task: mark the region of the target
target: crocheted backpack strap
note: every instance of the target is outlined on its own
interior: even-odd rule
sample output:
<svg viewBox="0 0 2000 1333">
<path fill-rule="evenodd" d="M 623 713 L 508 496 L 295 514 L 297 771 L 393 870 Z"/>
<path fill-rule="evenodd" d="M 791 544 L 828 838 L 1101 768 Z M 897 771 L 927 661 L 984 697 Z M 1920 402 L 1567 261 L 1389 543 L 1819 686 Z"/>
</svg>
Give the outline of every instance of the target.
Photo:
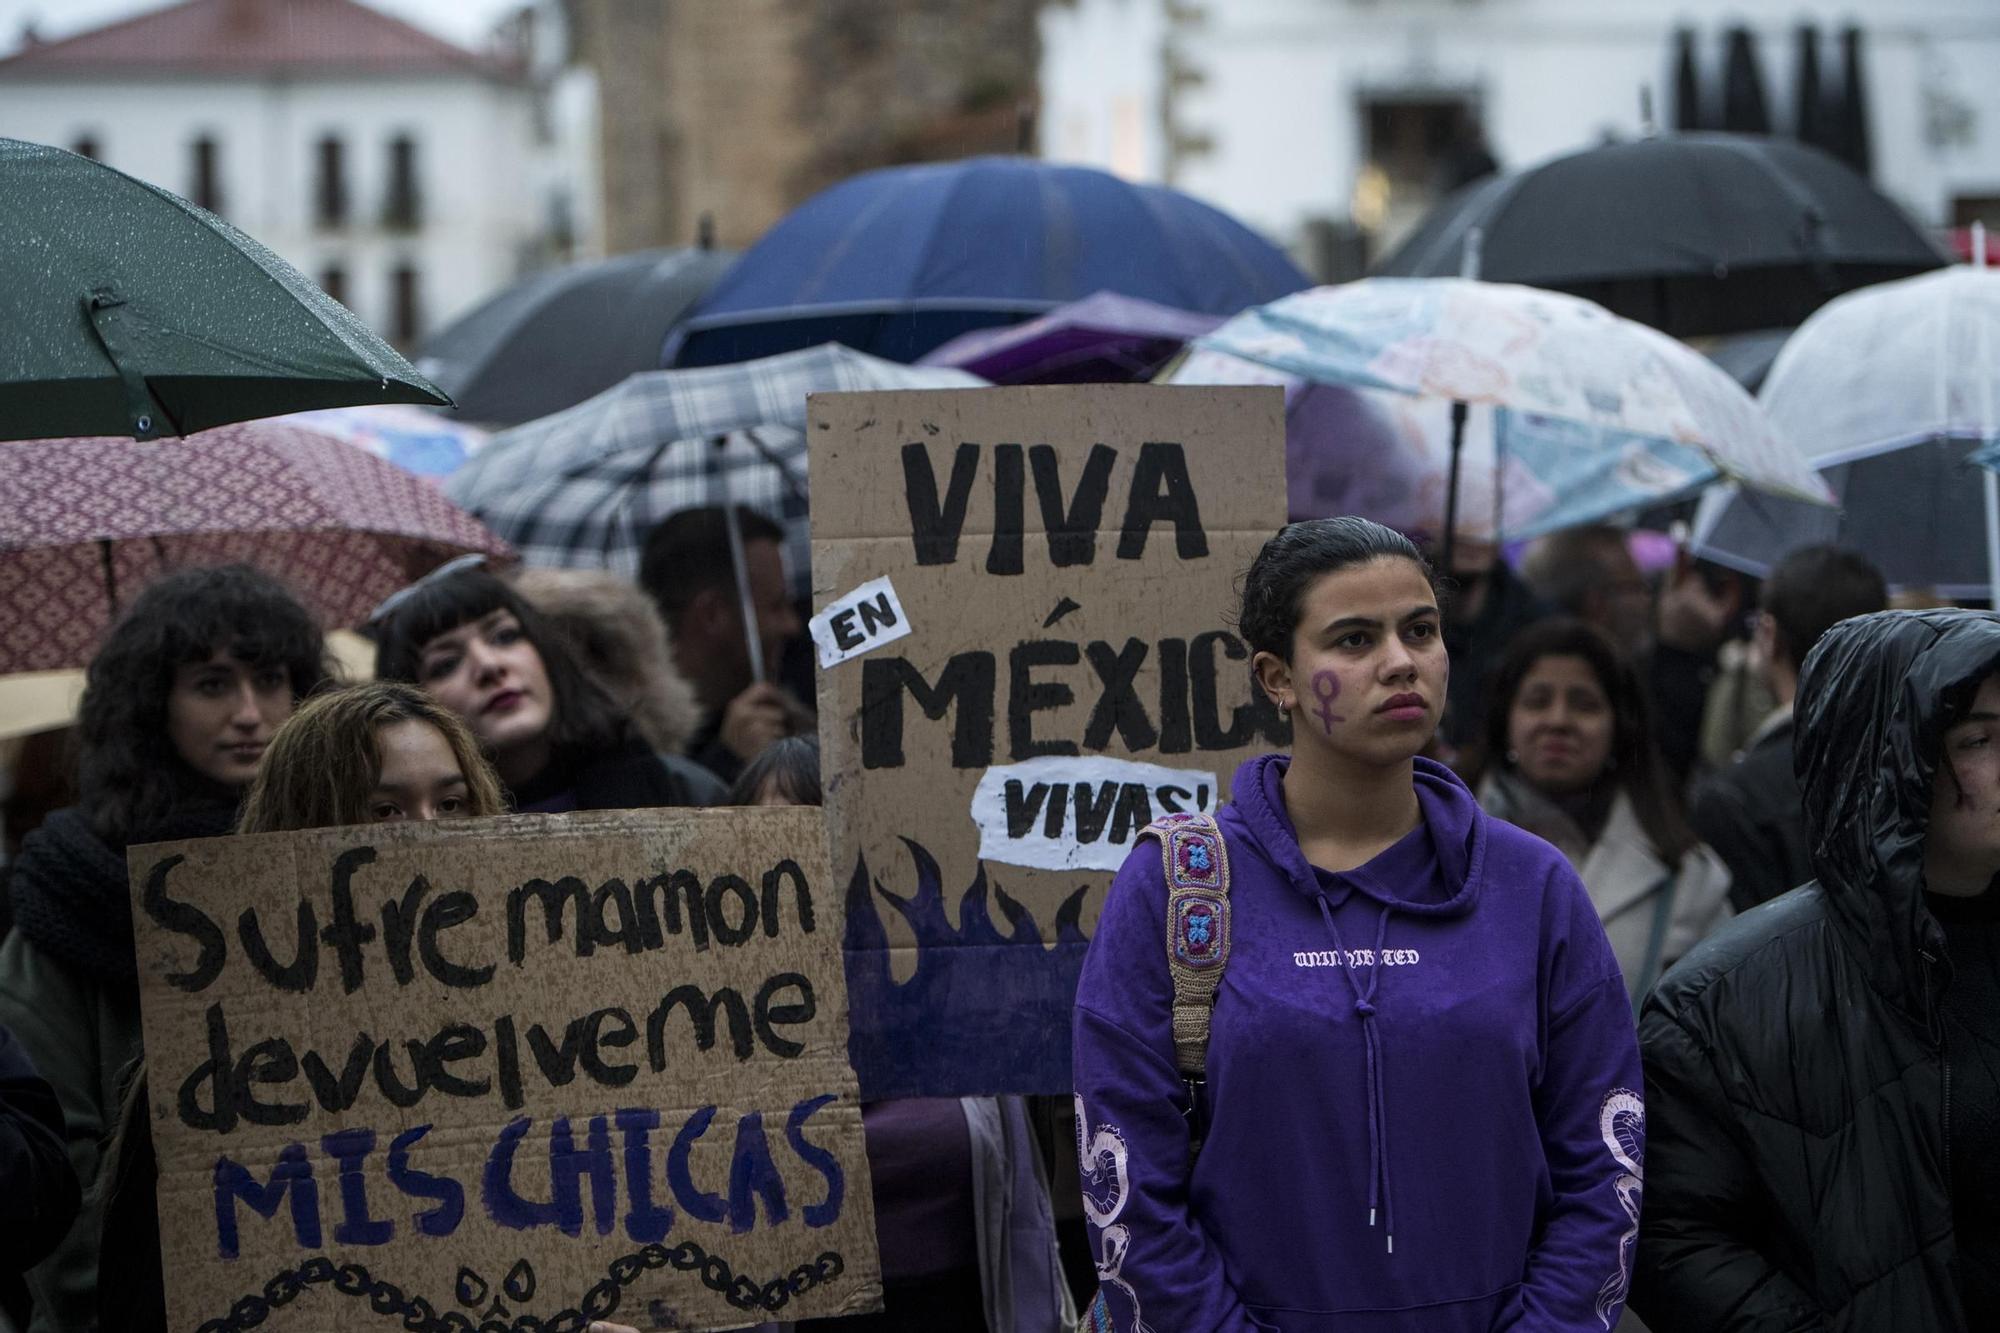
<svg viewBox="0 0 2000 1333">
<path fill-rule="evenodd" d="M 1177 1068 L 1186 1079 L 1203 1080 L 1212 1008 L 1230 948 L 1229 901 L 1230 874 L 1225 842 L 1212 815 L 1184 811 L 1165 816 L 1148 825 L 1140 835 L 1156 837 L 1161 844 L 1167 889 L 1167 956 L 1173 991 L 1172 1026 Z"/>
</svg>

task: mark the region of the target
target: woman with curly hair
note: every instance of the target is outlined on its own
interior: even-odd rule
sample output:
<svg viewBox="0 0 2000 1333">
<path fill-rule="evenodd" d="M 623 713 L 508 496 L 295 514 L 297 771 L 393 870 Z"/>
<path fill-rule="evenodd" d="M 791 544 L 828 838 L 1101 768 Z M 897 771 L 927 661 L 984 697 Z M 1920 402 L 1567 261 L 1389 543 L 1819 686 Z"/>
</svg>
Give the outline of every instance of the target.
<svg viewBox="0 0 2000 1333">
<path fill-rule="evenodd" d="M 57 1094 L 66 1122 L 70 1160 L 88 1195 L 97 1174 L 102 1139 L 116 1118 L 122 1074 L 142 1050 L 137 968 L 126 864 L 128 845 L 230 833 L 244 788 L 297 700 L 327 679 L 323 638 L 311 615 L 275 580 L 244 565 L 176 571 L 146 588 L 112 629 L 88 669 L 80 716 L 79 804 L 56 813 L 27 838 L 11 875 L 15 928 L 0 947 L 0 1023 L 10 1027 Z M 26 1275 L 35 1308 L 30 1330 L 93 1328 L 99 1222 L 93 1201 L 86 1209 L 51 1257 Z"/>
</svg>

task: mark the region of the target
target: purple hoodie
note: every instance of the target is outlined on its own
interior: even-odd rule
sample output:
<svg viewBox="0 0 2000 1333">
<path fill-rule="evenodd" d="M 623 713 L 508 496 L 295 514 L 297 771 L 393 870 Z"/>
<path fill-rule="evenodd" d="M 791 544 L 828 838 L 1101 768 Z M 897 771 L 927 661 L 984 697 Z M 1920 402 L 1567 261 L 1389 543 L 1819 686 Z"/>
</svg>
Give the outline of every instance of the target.
<svg viewBox="0 0 2000 1333">
<path fill-rule="evenodd" d="M 1524 1330 L 1604 1333 L 1619 1321 L 1637 1228 L 1644 1126 L 1638 1051 L 1625 986 L 1586 891 L 1559 851 L 1485 813 L 1447 768 L 1418 758 L 1414 777 L 1423 823 L 1367 864 L 1342 875 L 1315 870 L 1302 856 L 1282 795 L 1285 755 L 1246 762 L 1220 815 L 1231 871 L 1231 947 L 1213 1014 L 1207 1060 L 1208 1138 L 1190 1174 L 1187 1091 L 1173 1064 L 1163 862 L 1156 841 L 1142 843 L 1116 877 L 1083 968 L 1074 1021 L 1074 1065 L 1085 1202 L 1113 1327 L 1127 1333 Z"/>
</svg>

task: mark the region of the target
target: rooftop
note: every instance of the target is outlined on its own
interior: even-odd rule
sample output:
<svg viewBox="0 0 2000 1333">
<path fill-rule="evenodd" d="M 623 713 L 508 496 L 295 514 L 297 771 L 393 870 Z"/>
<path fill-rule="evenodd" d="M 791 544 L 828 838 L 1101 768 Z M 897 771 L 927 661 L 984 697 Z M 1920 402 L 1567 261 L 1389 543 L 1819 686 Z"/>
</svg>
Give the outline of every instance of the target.
<svg viewBox="0 0 2000 1333">
<path fill-rule="evenodd" d="M 251 75 L 293 74 L 463 74 L 507 78 L 517 72 L 499 60 L 480 55 L 353 0 L 182 0 L 176 3 L 64 38 L 34 43 L 0 61 L 0 79 L 18 75 L 44 76 L 155 73 Z"/>
</svg>

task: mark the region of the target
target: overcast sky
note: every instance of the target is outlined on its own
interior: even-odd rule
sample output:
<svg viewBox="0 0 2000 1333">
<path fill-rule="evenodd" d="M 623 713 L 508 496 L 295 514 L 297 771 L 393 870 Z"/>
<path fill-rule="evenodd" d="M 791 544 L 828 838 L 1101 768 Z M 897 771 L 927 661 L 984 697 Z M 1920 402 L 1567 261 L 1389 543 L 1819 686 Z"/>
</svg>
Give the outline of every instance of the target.
<svg viewBox="0 0 2000 1333">
<path fill-rule="evenodd" d="M 15 50 L 23 24 L 33 20 L 42 38 L 60 37 L 149 10 L 165 7 L 174 0 L 0 0 L 0 55 Z M 395 15 L 463 45 L 480 47 L 495 21 L 521 4 L 521 0 L 364 0 L 373 7 Z"/>
</svg>

